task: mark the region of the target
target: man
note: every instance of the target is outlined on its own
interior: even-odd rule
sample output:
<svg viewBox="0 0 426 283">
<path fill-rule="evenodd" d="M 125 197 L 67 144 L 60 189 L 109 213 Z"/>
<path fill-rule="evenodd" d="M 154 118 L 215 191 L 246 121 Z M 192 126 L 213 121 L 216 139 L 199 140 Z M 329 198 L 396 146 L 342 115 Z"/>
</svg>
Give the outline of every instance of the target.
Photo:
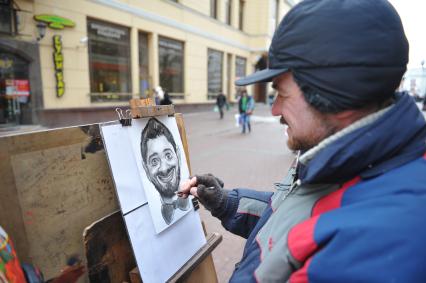
<svg viewBox="0 0 426 283">
<path fill-rule="evenodd" d="M 272 115 L 281 116 L 280 123 L 287 125 L 288 147 L 301 153 L 300 157 L 290 169 L 287 176 L 274 193 L 258 192 L 242 189 L 224 190 L 222 181 L 211 175 L 198 175 L 185 182 L 181 188 L 182 195 L 193 194 L 220 220 L 226 229 L 247 239 L 241 262 L 236 265 L 230 282 L 426 282 L 426 247 L 423 243 L 426 236 L 425 216 L 426 210 L 426 122 L 413 100 L 407 94 L 394 94 L 405 71 L 408 60 L 408 45 L 399 16 L 392 6 L 385 0 L 304 0 L 298 4 L 284 17 L 273 38 L 269 52 L 269 68 L 235 82 L 239 85 L 271 81 L 278 94 L 272 108 Z"/>
<path fill-rule="evenodd" d="M 170 131 L 166 126 L 155 118 L 150 118 L 141 135 L 141 151 L 144 169 L 148 178 L 160 195 L 162 204 L 161 211 L 164 221 L 169 225 L 173 220 L 174 213 L 177 208 L 183 210 L 189 210 L 189 204 L 188 199 L 178 198 L 176 195 L 180 182 L 180 157 L 178 148 Z"/>
<path fill-rule="evenodd" d="M 160 105 L 172 105 L 173 103 L 167 90 L 164 91 L 164 96 L 162 100 L 160 101 Z"/>
<path fill-rule="evenodd" d="M 223 119 L 224 115 L 224 110 L 222 109 L 226 106 L 227 102 L 226 97 L 223 93 L 219 93 L 216 100 L 216 104 L 218 108 L 220 115 L 220 119 Z"/>
<path fill-rule="evenodd" d="M 238 101 L 239 106 L 240 120 L 242 127 L 242 133 L 245 134 L 247 129 L 249 133 L 250 131 L 251 133 L 251 129 L 250 116 L 252 115 L 254 108 L 254 99 L 250 96 L 249 96 L 247 92 L 244 88 L 241 92 L 241 95 Z"/>
</svg>

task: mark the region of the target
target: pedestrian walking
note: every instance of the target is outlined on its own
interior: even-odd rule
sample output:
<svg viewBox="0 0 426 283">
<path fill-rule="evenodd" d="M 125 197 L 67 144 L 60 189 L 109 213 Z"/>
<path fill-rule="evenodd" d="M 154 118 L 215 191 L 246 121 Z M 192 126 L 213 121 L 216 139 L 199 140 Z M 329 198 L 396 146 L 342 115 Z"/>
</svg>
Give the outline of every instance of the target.
<svg viewBox="0 0 426 283">
<path fill-rule="evenodd" d="M 251 127 L 250 118 L 254 110 L 254 100 L 251 95 L 250 97 L 248 94 L 246 90 L 245 89 L 241 91 L 241 95 L 238 101 L 239 105 L 240 120 L 240 124 L 242 127 L 242 133 L 245 134 L 247 129 L 249 133 L 250 131 L 251 133 Z"/>
<path fill-rule="evenodd" d="M 236 81 L 238 86 L 271 81 L 278 94 L 271 111 L 287 129 L 287 147 L 300 152 L 283 181 L 271 193 L 239 188 L 226 190 L 222 181 L 211 174 L 198 175 L 184 182 L 179 191 L 184 195 L 192 194 L 231 232 L 247 239 L 241 261 L 236 266 L 230 282 L 426 282 L 426 248 L 422 243 L 426 237 L 425 215 L 426 211 L 426 121 L 414 100 L 405 93 L 395 93 L 407 66 L 409 47 L 399 15 L 387 0 L 304 0 L 295 5 L 286 15 L 279 25 L 273 37 L 269 51 L 267 68 Z"/>
<path fill-rule="evenodd" d="M 227 104 L 227 100 L 225 95 L 223 93 L 219 93 L 216 100 L 216 105 L 220 114 L 220 119 L 223 119 L 224 115 L 224 108 Z"/>
</svg>

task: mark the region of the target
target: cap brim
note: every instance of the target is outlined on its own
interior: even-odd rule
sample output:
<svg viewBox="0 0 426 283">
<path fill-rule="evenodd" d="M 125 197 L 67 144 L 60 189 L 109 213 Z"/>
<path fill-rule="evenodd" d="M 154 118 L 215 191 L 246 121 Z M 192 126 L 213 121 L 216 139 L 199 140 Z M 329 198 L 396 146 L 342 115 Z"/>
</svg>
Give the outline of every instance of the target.
<svg viewBox="0 0 426 283">
<path fill-rule="evenodd" d="M 243 86 L 255 83 L 265 82 L 269 82 L 275 77 L 279 75 L 288 71 L 288 68 L 284 68 L 280 69 L 265 69 L 254 73 L 245 77 L 239 79 L 234 82 L 238 86 Z"/>
</svg>

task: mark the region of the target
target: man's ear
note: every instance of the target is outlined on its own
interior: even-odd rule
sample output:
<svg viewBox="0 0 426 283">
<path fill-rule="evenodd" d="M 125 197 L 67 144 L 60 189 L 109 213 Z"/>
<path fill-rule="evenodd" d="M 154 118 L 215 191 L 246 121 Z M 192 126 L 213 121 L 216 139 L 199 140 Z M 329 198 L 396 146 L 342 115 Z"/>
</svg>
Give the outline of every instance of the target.
<svg viewBox="0 0 426 283">
<path fill-rule="evenodd" d="M 336 119 L 339 123 L 341 129 L 346 127 L 358 120 L 372 113 L 369 108 L 364 108 L 366 109 L 346 110 L 342 111 L 334 114 L 332 114 Z"/>
</svg>

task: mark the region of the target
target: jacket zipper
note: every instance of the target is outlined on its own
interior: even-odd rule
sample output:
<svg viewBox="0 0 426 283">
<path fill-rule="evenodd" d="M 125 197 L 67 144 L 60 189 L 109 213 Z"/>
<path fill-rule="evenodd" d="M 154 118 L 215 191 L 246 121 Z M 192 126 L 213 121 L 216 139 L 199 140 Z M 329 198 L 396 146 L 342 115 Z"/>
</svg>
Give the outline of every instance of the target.
<svg viewBox="0 0 426 283">
<path fill-rule="evenodd" d="M 297 188 L 301 185 L 301 180 L 299 179 L 294 182 L 293 182 L 292 186 L 288 189 L 286 193 L 283 197 L 281 203 L 288 198 L 289 195 Z"/>
</svg>

